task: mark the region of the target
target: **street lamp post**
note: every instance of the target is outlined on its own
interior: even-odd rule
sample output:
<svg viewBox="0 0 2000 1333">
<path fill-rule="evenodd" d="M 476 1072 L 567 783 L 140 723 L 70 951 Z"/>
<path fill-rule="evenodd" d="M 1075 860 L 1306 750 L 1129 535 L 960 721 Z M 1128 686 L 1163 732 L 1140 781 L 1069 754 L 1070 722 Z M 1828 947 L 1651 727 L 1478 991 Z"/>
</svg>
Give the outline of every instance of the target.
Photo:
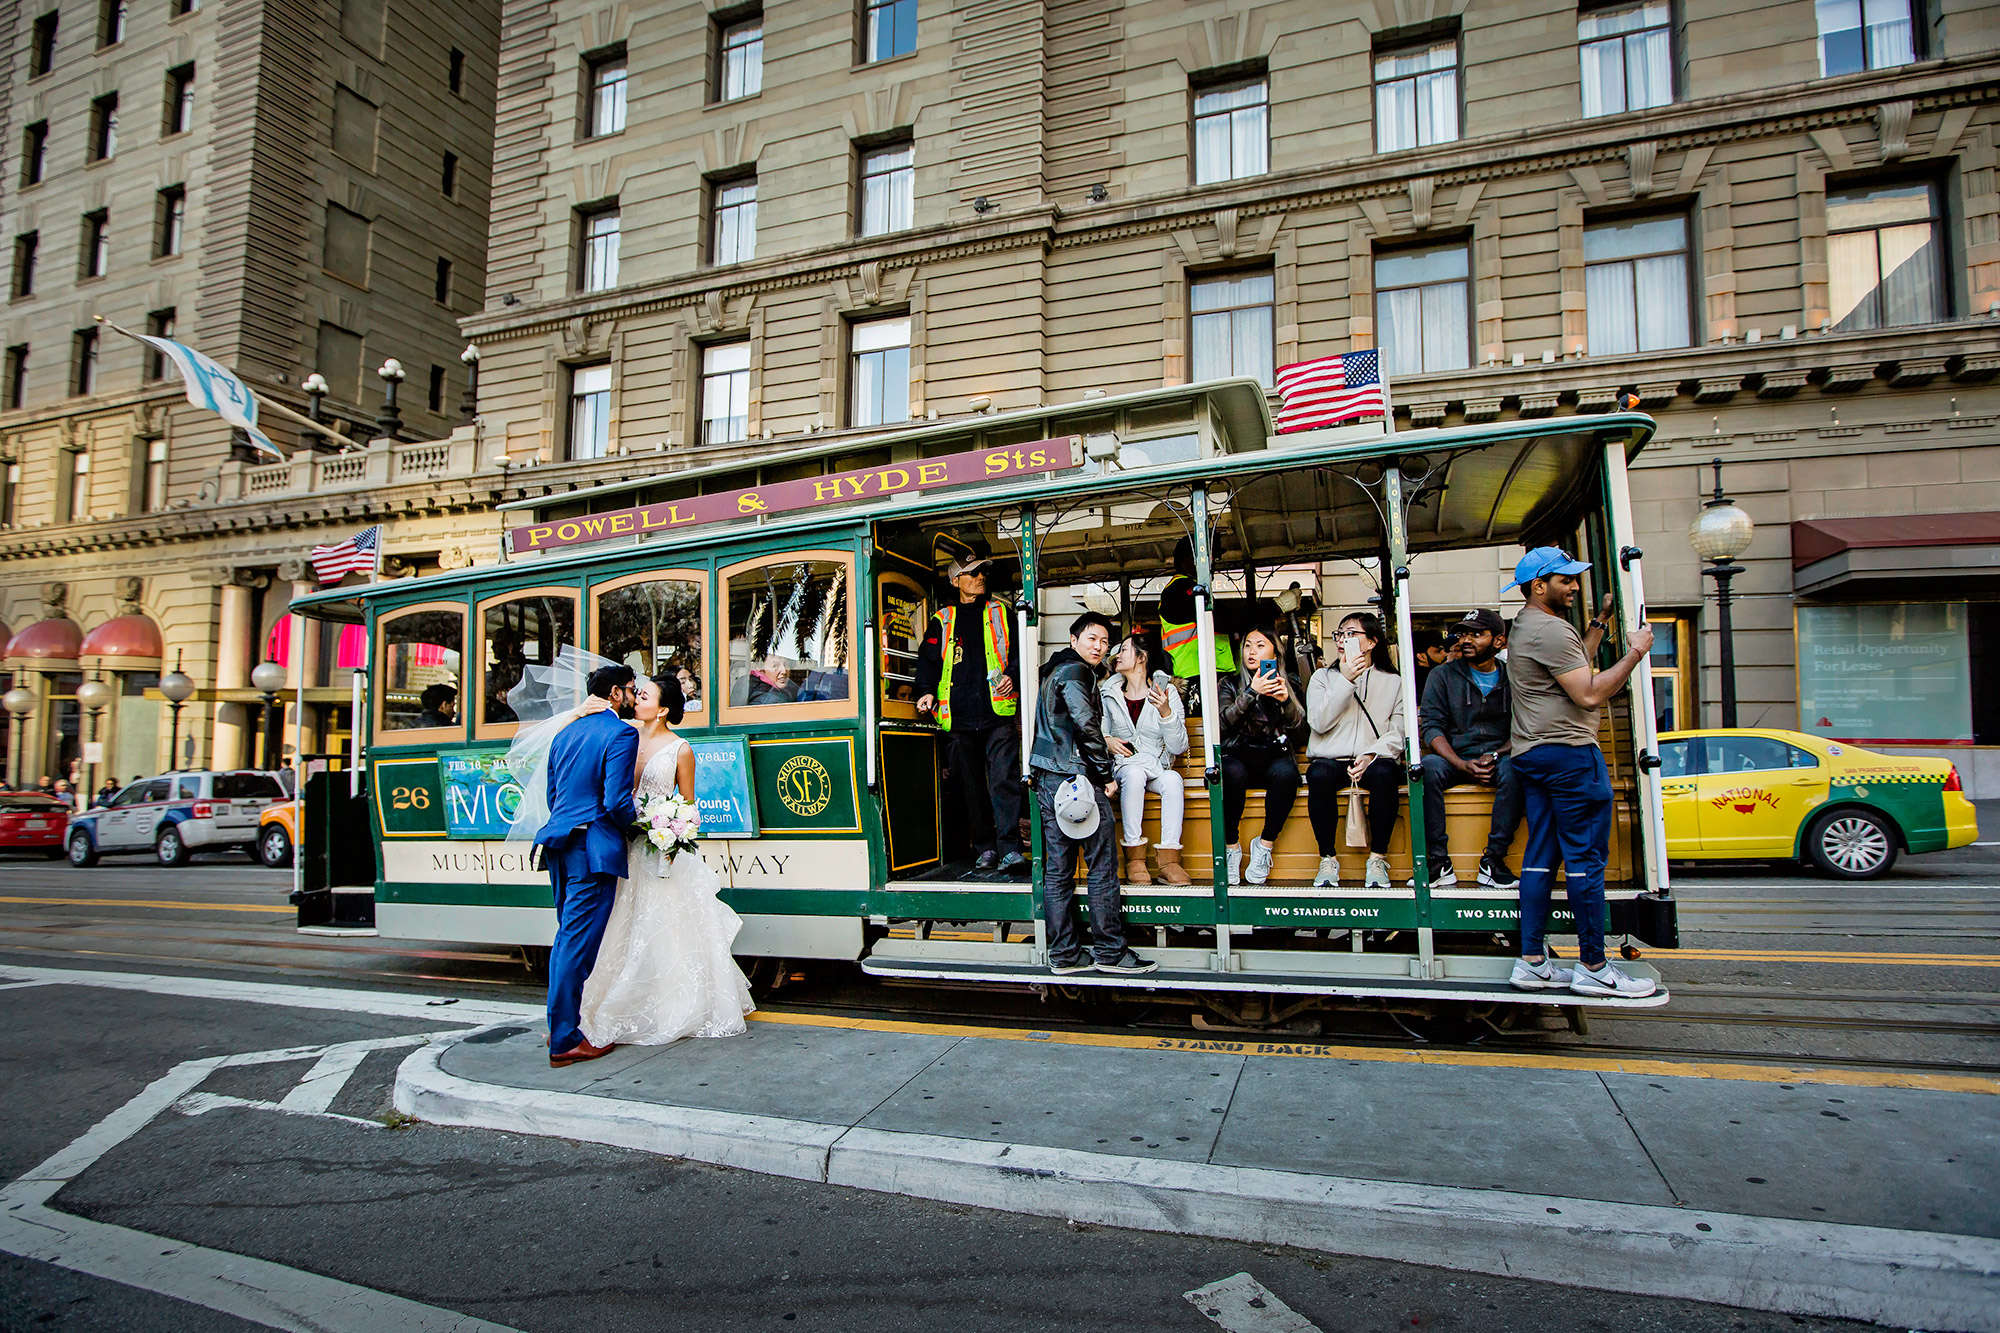
<svg viewBox="0 0 2000 1333">
<path fill-rule="evenodd" d="M 405 376 L 405 372 L 399 361 L 389 357 L 376 372 L 385 384 L 383 410 L 376 423 L 378 437 L 398 438 L 403 423 L 398 409 L 398 389 Z"/>
<path fill-rule="evenodd" d="M 1689 529 L 1689 542 L 1698 556 L 1708 562 L 1702 573 L 1717 580 L 1721 726 L 1733 729 L 1738 723 L 1731 607 L 1731 580 L 1746 570 L 1733 562 L 1749 548 L 1754 535 L 1754 524 L 1748 514 L 1724 495 L 1721 479 L 1722 460 L 1712 459 L 1715 477 L 1714 491 Z"/>
<path fill-rule="evenodd" d="M 277 694 L 286 684 L 287 676 L 286 667 L 266 660 L 254 668 L 251 674 L 251 683 L 263 696 L 263 710 L 260 721 L 262 768 L 268 771 L 277 767 L 272 763 L 273 737 L 272 720 Z"/>
<path fill-rule="evenodd" d="M 83 787 L 77 794 L 77 810 L 87 808 L 95 788 L 94 778 L 96 765 L 88 759 L 90 745 L 100 742 L 99 732 L 101 714 L 112 697 L 112 690 L 100 680 L 92 679 L 77 686 L 75 697 L 78 705 L 86 711 L 89 724 L 87 728 Z"/>
<path fill-rule="evenodd" d="M 158 687 L 162 695 L 169 701 L 171 714 L 170 744 L 168 760 L 170 771 L 179 768 L 178 737 L 179 715 L 186 700 L 194 695 L 196 688 L 195 683 L 181 669 L 181 656 L 177 654 L 176 668 L 162 677 Z"/>
<path fill-rule="evenodd" d="M 24 733 L 27 720 L 38 704 L 36 692 L 26 687 L 16 686 L 0 696 L 0 706 L 4 706 L 13 719 L 14 746 L 11 761 L 11 785 L 16 789 L 22 788 L 21 771 L 24 754 Z"/>
</svg>

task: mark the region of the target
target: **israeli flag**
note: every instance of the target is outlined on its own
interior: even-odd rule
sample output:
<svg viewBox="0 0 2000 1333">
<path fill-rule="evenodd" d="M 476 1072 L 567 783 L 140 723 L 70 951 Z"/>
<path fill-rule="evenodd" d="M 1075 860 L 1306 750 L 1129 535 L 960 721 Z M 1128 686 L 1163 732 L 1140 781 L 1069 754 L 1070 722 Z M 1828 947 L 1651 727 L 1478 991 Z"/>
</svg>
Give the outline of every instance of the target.
<svg viewBox="0 0 2000 1333">
<path fill-rule="evenodd" d="M 287 457 L 260 430 L 257 425 L 258 405 L 248 386 L 233 372 L 201 353 L 174 340 L 148 335 L 136 335 L 155 347 L 172 360 L 186 385 L 188 403 L 216 412 L 231 424 L 243 430 L 253 446 L 279 459 Z"/>
</svg>

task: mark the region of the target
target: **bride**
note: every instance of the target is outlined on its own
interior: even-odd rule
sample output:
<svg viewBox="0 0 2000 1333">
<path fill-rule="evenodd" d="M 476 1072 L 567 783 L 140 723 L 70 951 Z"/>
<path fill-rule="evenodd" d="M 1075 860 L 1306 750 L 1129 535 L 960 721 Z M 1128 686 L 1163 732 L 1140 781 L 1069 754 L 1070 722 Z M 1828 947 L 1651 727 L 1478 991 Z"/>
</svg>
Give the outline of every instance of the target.
<svg viewBox="0 0 2000 1333">
<path fill-rule="evenodd" d="M 629 879 L 620 883 L 599 951 L 582 993 L 581 1027 L 592 1044 L 665 1044 L 687 1036 L 716 1037 L 743 1034 L 746 1015 L 754 1009 L 746 979 L 732 958 L 731 947 L 742 919 L 718 898 L 719 876 L 695 853 L 685 852 L 669 860 L 643 840 L 632 847 Z M 677 680 L 638 677 L 633 720 L 640 734 L 634 789 L 637 798 L 676 790 L 691 802 L 695 793 L 695 755 L 689 744 L 670 729 L 682 719 L 684 703 Z"/>
</svg>

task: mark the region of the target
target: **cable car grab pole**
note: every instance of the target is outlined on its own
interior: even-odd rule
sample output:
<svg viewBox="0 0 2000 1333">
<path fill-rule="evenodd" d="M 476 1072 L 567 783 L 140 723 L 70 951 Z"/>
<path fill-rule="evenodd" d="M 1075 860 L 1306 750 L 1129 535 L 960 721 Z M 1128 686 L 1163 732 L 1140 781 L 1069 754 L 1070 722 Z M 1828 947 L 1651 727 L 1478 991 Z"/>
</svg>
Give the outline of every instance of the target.
<svg viewBox="0 0 2000 1333">
<path fill-rule="evenodd" d="M 1231 968 L 1231 944 L 1226 879 L 1226 857 L 1222 842 L 1224 821 L 1219 755 L 1220 710 L 1218 705 L 1216 636 L 1211 591 L 1210 528 L 1206 487 L 1195 487 L 1190 498 L 1196 585 L 1196 619 L 1198 658 L 1198 687 L 1203 723 L 1203 772 L 1209 800 L 1212 896 L 1215 904 L 1216 961 L 1219 971 Z"/>
<path fill-rule="evenodd" d="M 1393 593 L 1394 630 L 1399 648 L 1400 705 L 1405 728 L 1404 763 L 1408 794 L 1410 839 L 1418 923 L 1419 964 L 1422 978 L 1430 978 L 1434 967 L 1434 933 L 1429 894 L 1430 875 L 1423 806 L 1425 796 L 1418 746 L 1420 730 L 1415 682 L 1415 647 L 1409 595 L 1409 551 L 1403 481 L 1399 466 L 1385 469 L 1383 488 L 1389 555 L 1384 587 Z"/>
<path fill-rule="evenodd" d="M 1643 829 L 1642 862 L 1649 889 L 1662 897 L 1671 897 L 1669 869 L 1664 853 L 1665 836 L 1655 695 L 1649 654 L 1640 659 L 1628 682 L 1632 705 L 1632 733 Z M 1605 491 L 1617 563 L 1613 576 L 1618 589 L 1622 628 L 1628 639 L 1645 620 L 1641 549 L 1635 543 L 1623 441 L 1615 439 L 1605 444 Z"/>
</svg>

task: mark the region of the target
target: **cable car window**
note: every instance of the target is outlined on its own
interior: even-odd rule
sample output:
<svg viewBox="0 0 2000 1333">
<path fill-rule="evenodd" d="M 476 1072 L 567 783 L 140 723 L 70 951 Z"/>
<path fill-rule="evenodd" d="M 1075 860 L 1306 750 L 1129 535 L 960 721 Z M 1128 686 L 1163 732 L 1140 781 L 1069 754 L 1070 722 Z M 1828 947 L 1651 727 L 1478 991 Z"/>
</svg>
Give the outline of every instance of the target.
<svg viewBox="0 0 2000 1333">
<path fill-rule="evenodd" d="M 1704 738 L 1704 771 L 1710 775 L 1785 769 L 1794 766 L 1790 752 L 1795 748 L 1775 738 L 1752 736 L 1719 736 Z"/>
<path fill-rule="evenodd" d="M 383 732 L 459 728 L 459 699 L 463 685 L 464 610 L 459 606 L 418 609 L 393 615 L 382 620 L 378 694 L 380 713 L 378 729 Z"/>
<path fill-rule="evenodd" d="M 881 696 L 884 702 L 908 702 L 913 710 L 916 696 L 914 676 L 919 648 L 933 613 L 930 599 L 915 581 L 898 575 L 883 575 L 878 582 L 878 615 L 881 628 Z"/>
<path fill-rule="evenodd" d="M 850 565 L 847 561 L 791 557 L 732 572 L 727 581 L 729 616 L 729 706 L 733 708 L 844 701 L 850 698 Z"/>
<path fill-rule="evenodd" d="M 700 725 L 707 719 L 704 684 L 704 575 L 682 577 L 650 574 L 595 590 L 593 626 L 595 652 L 633 668 L 636 673 L 657 678 L 673 677 L 679 682 L 685 702 L 685 725 Z"/>
<path fill-rule="evenodd" d="M 1687 740 L 1663 742 L 1660 747 L 1661 766 L 1659 771 L 1661 779 L 1671 779 L 1692 776 L 1691 761 L 1693 754 L 1693 743 Z"/>
<path fill-rule="evenodd" d="M 567 589 L 546 589 L 514 594 L 504 600 L 483 604 L 480 615 L 482 666 L 478 722 L 482 727 L 518 723 L 515 705 L 528 668 L 552 666 L 561 647 L 575 644 L 576 596 Z"/>
</svg>

